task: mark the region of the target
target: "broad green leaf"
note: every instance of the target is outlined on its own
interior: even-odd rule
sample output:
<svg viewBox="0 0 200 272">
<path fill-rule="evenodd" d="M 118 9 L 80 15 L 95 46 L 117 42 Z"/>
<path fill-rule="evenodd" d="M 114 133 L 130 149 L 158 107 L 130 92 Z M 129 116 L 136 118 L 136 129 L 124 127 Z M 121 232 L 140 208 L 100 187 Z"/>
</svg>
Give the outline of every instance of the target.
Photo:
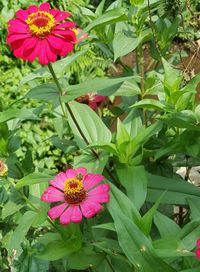
<svg viewBox="0 0 200 272">
<path fill-rule="evenodd" d="M 178 235 L 181 229 L 173 220 L 161 213 L 157 211 L 155 214 L 154 219 L 154 223 L 158 229 L 160 234 L 162 238 L 175 237 Z"/>
<path fill-rule="evenodd" d="M 36 213 L 32 211 L 28 211 L 24 213 L 20 220 L 18 225 L 15 229 L 13 233 L 10 242 L 9 240 L 8 248 L 7 248 L 9 256 L 11 256 L 13 250 L 16 250 L 17 255 L 19 256 L 21 252 L 21 244 L 23 241 L 26 235 L 26 234 L 34 221 L 36 216 Z"/>
<path fill-rule="evenodd" d="M 68 102 L 76 98 L 89 92 L 96 92 L 99 94 L 107 96 L 114 95 L 124 82 L 129 82 L 129 80 L 137 79 L 138 77 L 129 76 L 129 77 L 109 78 L 96 78 L 89 80 L 83 82 L 79 84 L 67 86 L 66 95 L 63 96 L 62 99 L 63 102 Z M 91 88 L 92 85 L 92 90 Z"/>
<path fill-rule="evenodd" d="M 42 100 L 47 101 L 58 101 L 59 93 L 57 88 L 55 84 L 56 83 L 46 83 L 41 85 L 40 85 L 31 89 L 26 95 L 26 97 L 34 99 Z"/>
<path fill-rule="evenodd" d="M 131 140 L 130 136 L 122 122 L 121 122 L 119 118 L 117 120 L 117 132 L 116 139 L 117 145 L 119 145 L 123 143 Z"/>
<path fill-rule="evenodd" d="M 18 118 L 22 120 L 37 120 L 38 118 L 33 112 L 33 110 L 29 109 L 21 108 L 23 109 L 9 109 L 2 112 L 0 112 L 0 123 L 1 123 L 5 122 L 9 120 Z"/>
<path fill-rule="evenodd" d="M 113 223 L 104 223 L 106 224 L 102 224 L 98 225 L 92 227 L 95 228 L 105 229 L 108 230 L 115 231 L 115 228 Z"/>
<path fill-rule="evenodd" d="M 191 220 L 200 218 L 200 210 L 199 208 L 200 204 L 200 200 L 198 199 L 191 199 L 189 198 L 187 199 L 190 209 L 191 212 L 190 215 Z"/>
<path fill-rule="evenodd" d="M 137 208 L 139 210 L 143 204 L 145 200 L 147 192 L 147 180 L 146 173 L 143 166 L 125 166 L 122 168 L 118 167 L 117 169 L 117 173 L 121 184 L 125 187 L 127 195 Z"/>
<path fill-rule="evenodd" d="M 31 185 L 40 183 L 48 181 L 53 177 L 51 176 L 46 174 L 40 173 L 32 173 L 28 175 L 23 178 L 17 182 L 16 187 L 18 189 L 22 187 L 27 185 Z"/>
<path fill-rule="evenodd" d="M 170 272 L 174 272 L 176 271 L 156 255 L 151 242 L 134 223 L 119 210 L 114 207 L 109 202 L 108 208 L 114 220 L 115 227 L 117 232 L 119 243 L 125 254 L 129 260 L 134 266 L 137 270 L 135 271 L 162 272 L 160 271 Z"/>
<path fill-rule="evenodd" d="M 117 58 L 124 56 L 136 49 L 139 44 L 140 44 L 141 40 L 142 39 L 137 38 L 136 36 L 134 37 L 129 34 L 130 35 L 125 34 L 124 31 L 119 31 L 115 36 L 113 42 L 114 58 L 115 62 Z"/>
<path fill-rule="evenodd" d="M 69 123 L 72 130 L 75 136 L 76 141 L 80 148 L 85 148 L 88 144 L 99 141 L 108 142 L 112 141 L 111 140 L 112 135 L 110 131 L 105 125 L 98 115 L 88 106 L 84 104 L 76 103 L 78 102 L 74 102 L 69 105 L 74 116 L 75 120 L 72 117 L 70 113 L 68 113 L 69 115 Z M 82 131 L 82 132 L 87 140 L 87 144 L 86 141 L 82 138 L 84 137 L 80 134 L 80 130 Z M 77 124 L 78 125 L 80 129 L 77 128 Z M 76 124 L 75 122 L 76 119 Z"/>
<path fill-rule="evenodd" d="M 197 187 L 187 182 L 180 178 L 168 178 L 160 176 L 153 175 L 148 173 L 147 175 L 148 179 L 148 185 L 147 200 L 151 202 L 155 202 L 163 191 L 167 191 L 165 195 L 161 201 L 161 203 L 178 204 L 183 205 L 187 205 L 187 199 L 190 198 L 195 199 L 199 199 L 200 195 L 200 188 Z"/>
<path fill-rule="evenodd" d="M 92 21 L 84 30 L 84 32 L 88 32 L 93 29 L 96 28 L 98 28 L 118 22 L 123 21 L 124 21 L 128 18 L 127 17 L 125 13 L 125 9 L 121 8 L 116 8 L 105 12 L 102 16 Z"/>
<path fill-rule="evenodd" d="M 140 224 L 141 217 L 137 209 L 127 196 L 114 185 L 111 183 L 109 183 L 111 189 L 110 194 L 110 200 L 109 205 L 113 207 L 115 210 L 119 210 L 132 220 L 133 220 L 135 224 L 139 226 Z"/>
<path fill-rule="evenodd" d="M 142 127 L 142 121 L 139 110 L 135 109 L 132 109 L 128 115 L 123 122 L 127 130 L 132 138 L 136 137 L 136 136 L 139 132 Z"/>
<path fill-rule="evenodd" d="M 184 226 L 180 232 L 178 236 L 182 241 L 184 245 L 188 250 L 192 250 L 194 249 L 196 245 L 196 241 L 200 236 L 200 219 L 195 219 L 197 220 L 193 220 Z"/>
<path fill-rule="evenodd" d="M 137 5 L 135 6 L 140 5 L 144 3 L 144 0 L 130 0 L 131 5 L 135 5 L 133 6 Z"/>
<path fill-rule="evenodd" d="M 166 106 L 159 101 L 158 100 L 148 99 L 144 99 L 140 101 L 133 104 L 130 108 L 145 108 L 157 110 L 164 112 L 162 111 L 165 111 L 166 107 Z"/>
<path fill-rule="evenodd" d="M 52 261 L 59 260 L 66 256 L 70 255 L 70 254 L 79 250 L 81 246 L 79 242 L 74 240 L 75 239 L 70 239 L 65 241 L 63 240 L 56 240 L 51 242 L 46 245 L 44 251 L 37 255 L 36 256 L 37 258 Z"/>
<path fill-rule="evenodd" d="M 24 205 L 20 204 L 17 204 L 11 201 L 9 201 L 3 206 L 2 213 L 2 218 L 3 220 L 7 217 L 11 215 L 12 215 L 20 210 Z"/>
</svg>

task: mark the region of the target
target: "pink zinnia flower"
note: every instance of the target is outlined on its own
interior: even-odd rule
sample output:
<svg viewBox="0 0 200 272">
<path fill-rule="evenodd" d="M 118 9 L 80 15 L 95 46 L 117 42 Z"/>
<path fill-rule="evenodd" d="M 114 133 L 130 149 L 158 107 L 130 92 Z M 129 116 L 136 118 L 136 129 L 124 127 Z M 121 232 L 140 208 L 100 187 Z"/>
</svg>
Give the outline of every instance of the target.
<svg viewBox="0 0 200 272">
<path fill-rule="evenodd" d="M 65 56 L 73 50 L 74 44 L 76 41 L 76 37 L 75 33 L 70 29 L 75 27 L 75 23 L 68 21 L 63 21 L 70 16 L 70 13 L 62 11 L 55 9 L 50 9 L 49 3 L 42 3 L 39 8 L 35 5 L 29 6 L 27 10 L 18 10 L 16 13 L 16 18 L 9 20 L 8 35 L 6 40 L 9 45 L 15 56 L 31 62 L 35 60 L 38 57 L 40 63 L 44 65 L 57 60 L 57 56 Z"/>
<path fill-rule="evenodd" d="M 200 239 L 197 239 L 196 246 L 199 247 L 195 252 L 196 258 L 199 259 L 200 259 Z"/>
<path fill-rule="evenodd" d="M 76 101 L 80 103 L 83 103 L 88 105 L 93 109 L 95 110 L 98 106 L 98 103 L 100 103 L 106 100 L 106 97 L 105 96 L 97 95 L 92 93 L 88 93 L 84 95 L 77 98 Z"/>
<path fill-rule="evenodd" d="M 107 203 L 109 200 L 109 185 L 105 184 L 98 184 L 104 179 L 104 175 L 88 173 L 85 168 L 78 168 L 76 169 L 68 169 L 65 173 L 61 172 L 57 175 L 56 175 L 54 180 L 48 181 L 51 185 L 46 189 L 41 198 L 42 201 L 47 202 L 61 202 L 60 204 L 51 208 L 48 212 L 49 217 L 53 220 L 60 217 L 60 224 L 69 224 L 70 222 L 77 223 L 81 221 L 83 216 L 87 218 L 91 218 L 102 210 L 100 203 Z"/>
</svg>

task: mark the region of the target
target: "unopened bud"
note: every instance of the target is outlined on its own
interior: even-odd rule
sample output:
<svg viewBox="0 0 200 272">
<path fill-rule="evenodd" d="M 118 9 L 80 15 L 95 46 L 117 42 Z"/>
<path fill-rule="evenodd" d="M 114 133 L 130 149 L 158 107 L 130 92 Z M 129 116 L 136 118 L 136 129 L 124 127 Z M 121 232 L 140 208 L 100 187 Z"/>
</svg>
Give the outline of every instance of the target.
<svg viewBox="0 0 200 272">
<path fill-rule="evenodd" d="M 5 161 L 0 160 L 0 177 L 6 176 L 8 171 L 8 167 L 7 166 L 4 162 Z"/>
</svg>

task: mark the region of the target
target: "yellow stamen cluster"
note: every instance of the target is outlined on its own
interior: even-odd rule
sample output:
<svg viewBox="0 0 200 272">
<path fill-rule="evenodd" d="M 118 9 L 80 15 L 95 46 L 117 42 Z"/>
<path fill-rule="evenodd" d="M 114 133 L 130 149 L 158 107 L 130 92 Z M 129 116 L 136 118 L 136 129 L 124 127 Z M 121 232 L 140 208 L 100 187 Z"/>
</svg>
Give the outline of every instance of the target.
<svg viewBox="0 0 200 272">
<path fill-rule="evenodd" d="M 27 20 L 26 21 L 27 25 L 28 24 L 29 29 L 32 33 L 34 35 L 41 38 L 44 37 L 52 31 L 52 29 L 56 24 L 56 22 L 54 16 L 48 12 L 44 11 L 37 11 L 39 12 L 32 13 L 29 15 Z"/>
<path fill-rule="evenodd" d="M 81 180 L 77 178 L 69 178 L 71 179 L 67 179 L 64 184 L 64 193 L 66 202 L 70 204 L 76 204 L 80 203 L 84 198 L 85 200 L 86 194 L 86 190 L 85 192 L 84 186 L 82 180 Z"/>
</svg>

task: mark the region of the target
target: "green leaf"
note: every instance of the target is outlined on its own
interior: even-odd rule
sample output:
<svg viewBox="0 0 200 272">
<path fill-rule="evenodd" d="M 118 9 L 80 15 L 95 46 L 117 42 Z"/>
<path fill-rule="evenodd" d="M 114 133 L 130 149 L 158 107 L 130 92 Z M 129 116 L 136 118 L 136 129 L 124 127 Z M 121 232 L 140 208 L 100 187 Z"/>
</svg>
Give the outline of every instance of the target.
<svg viewBox="0 0 200 272">
<path fill-rule="evenodd" d="M 166 110 L 166 106 L 159 101 L 158 100 L 148 99 L 144 99 L 140 101 L 133 104 L 130 108 L 145 108 L 157 110 L 162 111 L 162 112 Z"/>
<path fill-rule="evenodd" d="M 85 148 L 88 144 L 99 141 L 108 142 L 112 141 L 111 140 L 112 135 L 109 129 L 108 129 L 100 118 L 89 106 L 75 102 L 74 102 L 70 104 L 70 106 L 71 110 L 77 123 L 81 130 L 87 140 L 88 143 L 86 143 L 76 125 L 70 114 L 69 115 L 69 123 L 72 130 L 74 134 L 76 141 L 80 148 Z"/>
<path fill-rule="evenodd" d="M 139 210 L 143 204 L 145 200 L 147 192 L 147 180 L 146 173 L 143 166 L 125 166 L 122 168 L 117 168 L 117 173 L 121 184 L 125 187 L 127 195 L 132 202 L 137 208 Z"/>
<path fill-rule="evenodd" d="M 190 216 L 191 220 L 200 218 L 200 209 L 199 211 L 200 200 L 198 199 L 191 199 L 189 198 L 187 199 L 191 212 Z"/>
<path fill-rule="evenodd" d="M 26 95 L 26 97 L 34 99 L 42 100 L 47 101 L 58 101 L 58 99 L 59 95 L 58 90 L 55 84 L 56 83 L 45 83 L 31 89 Z"/>
<path fill-rule="evenodd" d="M 113 43 L 114 57 L 114 61 L 118 60 L 116 59 L 118 58 L 126 55 L 136 49 L 139 44 L 140 44 L 141 41 L 142 40 L 136 37 L 131 36 L 130 34 L 128 35 L 123 31 L 121 31 L 117 33 L 114 38 Z"/>
<path fill-rule="evenodd" d="M 187 205 L 187 199 L 190 198 L 195 199 L 199 199 L 200 195 L 200 188 L 197 187 L 187 182 L 180 178 L 168 178 L 160 176 L 153 175 L 148 173 L 147 175 L 148 179 L 148 187 L 147 200 L 151 202 L 155 202 L 163 191 L 167 191 L 165 195 L 161 201 L 161 203 L 178 204 L 183 205 Z"/>
<path fill-rule="evenodd" d="M 144 0 L 130 0 L 131 5 L 135 5 L 133 6 L 137 5 L 135 6 L 140 5 L 144 3 Z"/>
<path fill-rule="evenodd" d="M 154 218 L 154 222 L 159 231 L 160 234 L 162 238 L 175 237 L 178 235 L 181 229 L 173 220 L 157 211 L 155 214 Z"/>
<path fill-rule="evenodd" d="M 178 236 L 182 241 L 184 245 L 188 250 L 192 250 L 194 249 L 196 245 L 196 241 L 200 236 L 200 219 L 195 219 L 197 220 L 193 220 L 184 226 L 180 232 Z"/>
<path fill-rule="evenodd" d="M 140 223 L 141 217 L 137 209 L 127 196 L 115 186 L 111 183 L 109 183 L 111 189 L 110 194 L 110 200 L 109 205 L 113 207 L 115 210 L 119 210 L 132 220 L 133 220 L 136 225 L 140 226 Z"/>
<path fill-rule="evenodd" d="M 114 207 L 109 203 L 108 208 L 114 220 L 115 227 L 117 232 L 120 246 L 129 260 L 134 266 L 138 271 L 144 271 L 153 272 L 155 271 L 159 272 L 163 271 L 168 272 L 175 272 L 175 270 L 159 258 L 155 253 L 151 242 L 134 223 L 119 210 Z"/>
<path fill-rule="evenodd" d="M 123 143 L 131 140 L 130 136 L 122 122 L 121 122 L 119 118 L 117 120 L 117 132 L 116 139 L 117 145 L 121 145 Z"/>
<path fill-rule="evenodd" d="M 74 239 L 70 239 L 65 241 L 63 240 L 56 240 L 51 242 L 46 245 L 44 251 L 37 255 L 36 256 L 37 258 L 52 261 L 59 260 L 66 256 L 70 255 L 70 254 L 79 250 L 80 249 L 80 245 L 79 243 L 74 241 Z"/>
<path fill-rule="evenodd" d="M 32 211 L 28 211 L 24 213 L 20 220 L 18 225 L 15 229 L 12 236 L 10 242 L 9 240 L 8 248 L 7 248 L 9 256 L 11 256 L 13 250 L 16 250 L 16 254 L 19 256 L 21 252 L 21 244 L 23 241 L 26 235 L 26 234 L 34 221 L 36 216 L 36 213 Z"/>
<path fill-rule="evenodd" d="M 163 192 L 163 194 L 159 197 L 155 203 L 145 214 L 142 218 L 141 220 L 143 233 L 148 236 L 149 235 L 151 230 L 152 224 L 153 219 L 156 212 L 162 199 L 165 194 L 165 192 Z"/>
<path fill-rule="evenodd" d="M 2 123 L 8 121 L 12 119 L 14 119 L 18 118 L 22 120 L 37 120 L 38 118 L 33 112 L 33 110 L 29 109 L 21 108 L 23 109 L 9 109 L 4 111 L 0 113 L 0 123 Z"/>
<path fill-rule="evenodd" d="M 27 185 L 31 185 L 40 183 L 49 181 L 52 177 L 52 176 L 46 174 L 40 173 L 32 173 L 28 175 L 23 178 L 17 182 L 16 187 L 18 189 L 22 187 Z"/>
<path fill-rule="evenodd" d="M 100 17 L 92 21 L 84 30 L 84 32 L 88 32 L 93 29 L 96 28 L 104 27 L 104 26 L 116 23 L 117 22 L 124 21 L 128 18 L 127 17 L 125 13 L 125 9 L 121 8 L 114 8 L 114 9 L 107 11 Z"/>
<path fill-rule="evenodd" d="M 3 206 L 2 213 L 2 218 L 3 220 L 7 217 L 19 211 L 23 206 L 22 204 L 17 204 L 11 201 L 9 201 Z"/>
</svg>

